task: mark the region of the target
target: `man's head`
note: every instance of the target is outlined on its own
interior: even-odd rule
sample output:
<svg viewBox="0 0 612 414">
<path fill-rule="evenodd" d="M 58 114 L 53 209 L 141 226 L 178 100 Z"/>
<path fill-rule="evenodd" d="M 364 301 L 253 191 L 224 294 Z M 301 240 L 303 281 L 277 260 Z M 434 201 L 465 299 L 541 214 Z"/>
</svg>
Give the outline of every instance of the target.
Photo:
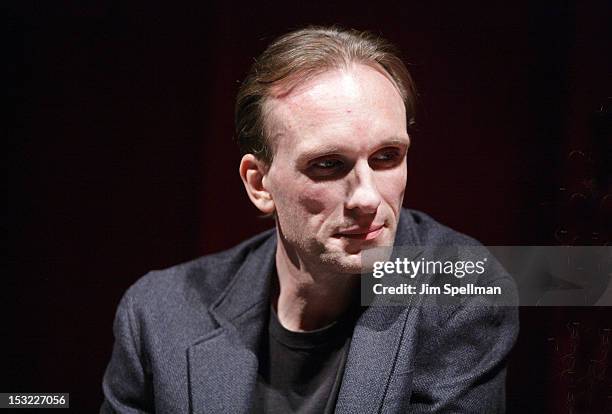
<svg viewBox="0 0 612 414">
<path fill-rule="evenodd" d="M 236 114 L 236 127 L 243 154 L 240 172 L 251 200 L 265 214 L 275 214 L 281 242 L 289 258 L 297 265 L 328 272 L 357 273 L 361 270 L 361 252 L 365 248 L 392 244 L 397 227 L 406 179 L 406 154 L 409 144 L 406 124 L 413 120 L 413 86 L 405 67 L 383 40 L 359 32 L 334 29 L 310 28 L 288 34 L 273 43 L 255 63 L 238 96 Z"/>
<path fill-rule="evenodd" d="M 388 76 L 398 90 L 405 106 L 408 125 L 414 124 L 416 91 L 409 72 L 397 53 L 396 48 L 385 40 L 370 33 L 353 30 L 345 30 L 334 27 L 309 27 L 283 35 L 275 40 L 254 62 L 238 93 L 235 110 L 236 136 L 242 155 L 250 153 L 269 164 L 273 158 L 274 143 L 270 139 L 265 127 L 266 112 L 265 105 L 268 98 L 288 93 L 296 86 L 324 72 L 347 67 L 351 64 L 358 63 L 375 67 Z"/>
</svg>

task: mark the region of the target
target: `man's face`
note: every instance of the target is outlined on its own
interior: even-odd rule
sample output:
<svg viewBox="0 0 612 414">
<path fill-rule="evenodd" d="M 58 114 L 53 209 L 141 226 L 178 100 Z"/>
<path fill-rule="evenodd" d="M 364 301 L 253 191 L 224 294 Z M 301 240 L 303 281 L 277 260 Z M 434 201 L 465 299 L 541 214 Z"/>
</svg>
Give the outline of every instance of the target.
<svg viewBox="0 0 612 414">
<path fill-rule="evenodd" d="M 356 64 L 348 69 L 327 72 L 312 79 L 283 96 L 266 101 L 267 128 L 274 150 L 274 159 L 262 182 L 274 201 L 280 234 L 289 255 L 312 268 L 335 273 L 360 273 L 362 264 L 361 255 L 364 248 L 392 245 L 397 227 L 406 181 L 406 153 L 409 145 L 404 104 L 397 90 L 389 79 L 379 71 L 369 66 Z"/>
</svg>

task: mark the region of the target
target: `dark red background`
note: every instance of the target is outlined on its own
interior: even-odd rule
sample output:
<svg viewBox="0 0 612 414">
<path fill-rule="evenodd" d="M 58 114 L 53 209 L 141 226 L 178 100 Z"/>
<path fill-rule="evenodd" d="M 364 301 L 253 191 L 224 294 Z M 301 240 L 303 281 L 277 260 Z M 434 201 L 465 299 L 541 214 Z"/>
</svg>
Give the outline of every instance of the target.
<svg viewBox="0 0 612 414">
<path fill-rule="evenodd" d="M 10 244 L 3 288 L 9 307 L 3 332 L 2 392 L 70 392 L 74 412 L 96 412 L 102 399 L 100 382 L 112 348 L 112 318 L 123 291 L 148 270 L 167 266 L 229 247 L 272 224 L 259 218 L 243 191 L 237 172 L 239 156 L 233 140 L 233 100 L 250 63 L 276 35 L 307 24 L 337 24 L 379 32 L 400 47 L 420 91 L 418 129 L 413 135 L 405 205 L 425 211 L 440 221 L 487 244 L 526 245 L 609 240 L 609 222 L 597 207 L 609 192 L 609 137 L 600 108 L 612 94 L 611 10 L 609 1 L 500 3 L 430 2 L 425 6 L 406 2 L 339 1 L 335 2 L 194 2 L 178 6 L 128 5 L 123 2 L 73 1 L 4 4 L 8 96 L 10 101 L 5 170 L 8 186 L 6 222 Z M 592 360 L 600 359 L 603 329 L 612 328 L 610 309 L 521 309 L 521 334 L 509 366 L 508 407 L 515 412 L 612 412 L 610 369 L 599 382 L 590 373 Z M 570 203 L 575 190 L 587 195 L 578 206 Z M 568 355 L 577 362 L 568 366 Z"/>
</svg>

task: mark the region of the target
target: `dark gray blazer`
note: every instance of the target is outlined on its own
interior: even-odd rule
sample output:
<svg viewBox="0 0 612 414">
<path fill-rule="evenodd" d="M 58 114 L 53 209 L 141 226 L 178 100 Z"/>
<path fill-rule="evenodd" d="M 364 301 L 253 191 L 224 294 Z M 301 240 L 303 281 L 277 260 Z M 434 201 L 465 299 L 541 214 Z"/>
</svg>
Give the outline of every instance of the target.
<svg viewBox="0 0 612 414">
<path fill-rule="evenodd" d="M 269 284 L 275 261 L 276 237 L 274 231 L 267 231 L 227 251 L 205 257 L 161 271 L 154 271 L 137 281 L 125 294 L 118 308 L 114 325 L 115 345 L 103 381 L 104 400 L 100 413 L 249 413 L 258 367 L 256 348 L 269 310 Z M 491 413 L 504 411 L 505 361 L 518 333 L 517 309 L 509 307 L 393 307 L 371 306 L 364 311 L 355 328 L 336 405 L 336 413 L 455 412 Z M 478 242 L 443 226 L 424 214 L 403 209 L 395 245 L 470 245 Z M 507 275 L 502 272 L 491 277 L 511 291 L 514 285 Z"/>
</svg>

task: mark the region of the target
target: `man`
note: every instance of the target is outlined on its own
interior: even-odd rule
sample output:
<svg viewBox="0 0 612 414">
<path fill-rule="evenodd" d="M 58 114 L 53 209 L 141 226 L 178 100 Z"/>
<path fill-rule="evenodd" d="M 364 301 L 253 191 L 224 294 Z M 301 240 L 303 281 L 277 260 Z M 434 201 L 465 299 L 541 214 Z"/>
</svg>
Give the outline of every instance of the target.
<svg viewBox="0 0 612 414">
<path fill-rule="evenodd" d="M 517 334 L 517 314 L 509 308 L 360 307 L 357 299 L 365 249 L 396 245 L 438 245 L 473 244 L 477 242 L 440 225 L 422 213 L 402 209 L 406 175 L 406 156 L 410 143 L 407 127 L 413 120 L 414 87 L 405 67 L 385 41 L 365 33 L 334 28 L 309 28 L 290 33 L 273 42 L 254 64 L 239 93 L 236 106 L 236 130 L 243 155 L 239 169 L 248 197 L 262 213 L 275 217 L 276 227 L 230 250 L 145 276 L 130 288 L 119 305 L 114 328 L 116 343 L 103 382 L 105 398 L 101 412 L 220 413 L 267 412 L 359 413 L 382 412 L 503 412 L 505 361 Z"/>
</svg>

